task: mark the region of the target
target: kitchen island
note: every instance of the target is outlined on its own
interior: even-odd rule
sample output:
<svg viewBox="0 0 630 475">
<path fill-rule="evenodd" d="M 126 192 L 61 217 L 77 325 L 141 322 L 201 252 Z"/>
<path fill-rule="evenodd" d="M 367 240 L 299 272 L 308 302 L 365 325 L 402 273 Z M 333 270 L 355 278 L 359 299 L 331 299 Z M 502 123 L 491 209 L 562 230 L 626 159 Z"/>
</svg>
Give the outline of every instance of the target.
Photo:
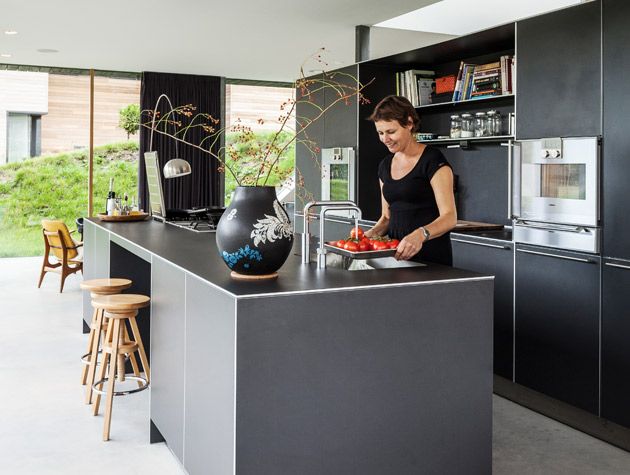
<svg viewBox="0 0 630 475">
<path fill-rule="evenodd" d="M 164 440 L 189 474 L 397 474 L 490 473 L 492 456 L 492 277 L 438 265 L 409 268 L 350 271 L 302 264 L 299 255 L 291 255 L 274 281 L 250 282 L 233 280 L 217 252 L 213 233 L 195 233 L 157 222 L 115 223 L 85 220 L 85 278 L 130 277 L 151 299 L 151 307 L 139 318 L 150 322 L 151 400 L 151 440 Z M 87 298 L 84 303 L 84 320 L 92 313 Z"/>
</svg>

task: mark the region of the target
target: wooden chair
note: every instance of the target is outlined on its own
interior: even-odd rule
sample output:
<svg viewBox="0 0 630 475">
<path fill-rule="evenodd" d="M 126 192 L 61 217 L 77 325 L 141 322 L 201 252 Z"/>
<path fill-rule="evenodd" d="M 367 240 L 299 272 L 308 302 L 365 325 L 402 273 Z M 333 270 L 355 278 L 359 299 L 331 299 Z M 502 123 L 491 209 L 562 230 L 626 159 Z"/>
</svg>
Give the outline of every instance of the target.
<svg viewBox="0 0 630 475">
<path fill-rule="evenodd" d="M 44 259 L 39 279 L 38 288 L 40 288 L 45 274 L 48 272 L 53 272 L 61 274 L 60 294 L 63 290 L 65 280 L 68 275 L 75 273 L 79 271 L 83 272 L 83 267 L 82 256 L 79 255 L 78 249 L 83 246 L 83 243 L 74 241 L 70 235 L 71 234 L 64 222 L 59 220 L 42 220 L 42 224 L 45 247 Z M 57 262 L 50 262 L 51 253 Z"/>
</svg>

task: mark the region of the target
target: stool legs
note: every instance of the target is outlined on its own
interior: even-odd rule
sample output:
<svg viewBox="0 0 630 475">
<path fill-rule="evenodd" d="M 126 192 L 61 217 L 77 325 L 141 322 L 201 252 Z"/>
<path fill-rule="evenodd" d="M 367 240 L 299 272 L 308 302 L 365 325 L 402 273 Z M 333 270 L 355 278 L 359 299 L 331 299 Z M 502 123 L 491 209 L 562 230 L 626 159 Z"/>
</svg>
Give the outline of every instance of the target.
<svg viewBox="0 0 630 475">
<path fill-rule="evenodd" d="M 91 347 L 89 351 L 91 355 L 89 364 L 87 367 L 87 376 L 84 378 L 86 386 L 86 404 L 91 404 L 92 400 L 92 384 L 93 386 L 96 371 L 99 343 L 101 339 L 102 335 L 103 316 L 104 312 L 100 309 L 95 309 L 95 314 L 96 320 L 90 332 L 90 337 Z M 105 361 L 105 355 L 103 355 L 102 365 Z"/>
<path fill-rule="evenodd" d="M 145 372 L 147 383 L 148 385 L 150 382 L 150 370 L 147 358 L 143 344 L 138 327 L 135 316 L 129 319 L 134 339 L 138 346 L 138 352 Z"/>
<path fill-rule="evenodd" d="M 115 360 L 110 360 L 110 353 L 103 352 L 103 355 L 99 371 L 98 381 L 102 381 L 105 377 L 108 363 L 109 360 L 113 366 Z M 100 405 L 101 395 L 97 393 L 94 401 L 93 408 L 93 415 L 98 415 Z M 113 319 L 109 319 L 108 324 L 106 336 L 105 340 L 110 342 L 113 332 Z M 98 390 L 102 390 L 103 385 L 101 382 L 98 386 Z"/>
<path fill-rule="evenodd" d="M 114 319 L 112 337 L 112 350 L 110 362 L 110 368 L 106 398 L 106 410 L 105 408 L 103 439 L 105 441 L 109 440 L 111 421 L 111 416 L 114 392 L 116 373 L 116 367 L 119 363 L 118 358 L 119 357 L 118 350 L 120 339 L 120 319 Z M 124 362 L 123 364 L 122 372 L 124 373 Z M 108 335 L 109 333 L 109 326 L 108 328 Z"/>
<path fill-rule="evenodd" d="M 96 353 L 93 353 L 93 343 L 95 331 L 95 326 L 97 318 L 98 310 L 94 308 L 92 319 L 90 325 L 90 331 L 88 341 L 87 349 L 86 353 L 90 354 L 90 365 L 94 357 L 92 356 Z M 81 378 L 81 384 L 84 385 L 86 384 L 87 376 L 88 372 L 89 364 L 87 365 L 83 365 L 82 373 Z"/>
<path fill-rule="evenodd" d="M 135 316 L 128 316 L 124 318 L 113 318 L 108 314 L 109 319 L 105 339 L 107 346 L 103 351 L 103 355 L 99 371 L 98 381 L 102 381 L 97 385 L 98 391 L 102 391 L 103 381 L 109 367 L 105 395 L 105 405 L 103 441 L 109 440 L 111 424 L 111 420 L 116 379 L 120 382 L 125 381 L 125 352 L 128 351 L 129 356 L 135 377 L 141 378 L 140 368 L 134 352 L 137 351 L 145 371 L 146 385 L 138 379 L 138 388 L 147 387 L 149 383 L 150 369 L 136 320 Z M 93 406 L 93 414 L 98 415 L 102 395 L 97 391 Z M 125 319 L 129 320 L 133 337 L 133 346 L 129 346 L 129 334 L 125 323 Z M 89 375 L 93 378 L 96 364 L 94 362 L 94 369 L 91 365 Z M 101 323 L 105 313 L 101 311 L 97 317 Z M 136 348 L 130 352 L 130 348 Z"/>
</svg>

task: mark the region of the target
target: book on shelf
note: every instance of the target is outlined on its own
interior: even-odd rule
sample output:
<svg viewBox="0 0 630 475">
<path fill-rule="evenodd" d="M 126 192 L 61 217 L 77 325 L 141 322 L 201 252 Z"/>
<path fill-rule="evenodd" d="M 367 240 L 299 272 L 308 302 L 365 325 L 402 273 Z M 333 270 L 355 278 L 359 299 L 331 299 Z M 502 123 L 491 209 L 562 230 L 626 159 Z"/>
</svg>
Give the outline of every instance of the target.
<svg viewBox="0 0 630 475">
<path fill-rule="evenodd" d="M 408 98 L 414 107 L 431 104 L 431 95 L 435 88 L 435 71 L 429 70 L 424 70 L 413 69 L 396 73 L 396 94 Z"/>
<path fill-rule="evenodd" d="M 514 57 L 510 55 L 503 55 L 497 61 L 481 64 L 472 64 L 461 61 L 457 76 L 452 102 L 474 99 L 483 98 L 513 93 Z"/>
</svg>

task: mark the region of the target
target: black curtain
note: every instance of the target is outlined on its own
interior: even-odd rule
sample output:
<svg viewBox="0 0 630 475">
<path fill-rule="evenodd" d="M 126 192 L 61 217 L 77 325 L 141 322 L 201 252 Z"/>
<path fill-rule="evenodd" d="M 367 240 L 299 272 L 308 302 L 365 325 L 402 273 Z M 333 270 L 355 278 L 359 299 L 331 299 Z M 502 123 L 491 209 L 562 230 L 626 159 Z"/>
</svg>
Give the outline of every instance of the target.
<svg viewBox="0 0 630 475">
<path fill-rule="evenodd" d="M 148 72 L 142 72 L 140 110 L 153 110 L 160 95 L 166 93 L 174 107 L 191 104 L 197 108 L 195 112 L 207 113 L 220 120 L 219 128 L 223 124 L 222 105 L 224 82 L 221 77 Z M 178 157 L 187 160 L 191 165 L 192 173 L 187 176 L 170 179 L 163 179 L 164 200 L 166 209 L 187 209 L 195 207 L 218 206 L 223 205 L 223 184 L 222 175 L 218 170 L 219 162 L 206 153 L 179 142 L 177 146 Z M 140 127 L 140 152 L 138 186 L 140 206 L 144 209 L 148 209 L 148 192 L 144 159 L 144 152 L 149 151 L 150 130 L 144 127 Z M 159 133 L 153 133 L 153 151 L 157 151 L 161 168 L 170 159 L 176 157 L 176 141 Z M 200 143 L 203 135 L 200 128 L 189 130 L 186 141 L 196 144 Z M 169 110 L 168 101 L 161 99 L 159 109 L 162 115 Z M 144 113 L 140 119 L 143 123 L 151 119 Z M 217 144 L 213 152 L 217 152 L 222 144 Z M 176 129 L 170 128 L 170 133 Z"/>
</svg>

